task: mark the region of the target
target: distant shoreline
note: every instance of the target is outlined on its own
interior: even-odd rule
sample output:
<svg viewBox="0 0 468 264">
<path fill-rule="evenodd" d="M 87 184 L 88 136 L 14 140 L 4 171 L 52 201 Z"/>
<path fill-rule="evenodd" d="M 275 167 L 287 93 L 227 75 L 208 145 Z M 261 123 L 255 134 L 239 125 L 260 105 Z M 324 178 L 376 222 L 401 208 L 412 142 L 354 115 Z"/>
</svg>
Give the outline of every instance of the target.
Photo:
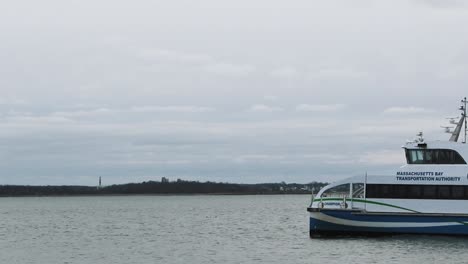
<svg viewBox="0 0 468 264">
<path fill-rule="evenodd" d="M 159 182 L 153 181 L 138 183 L 132 183 L 106 186 L 104 187 L 80 186 L 70 186 L 66 185 L 58 186 L 1 185 L 0 186 L 0 197 L 43 197 L 98 196 L 130 196 L 137 195 L 158 196 L 185 195 L 189 196 L 202 195 L 273 195 L 296 194 L 310 194 L 313 188 L 316 192 L 327 183 L 313 182 L 308 184 L 286 183 L 235 184 L 231 183 L 202 182 L 194 181 L 186 181 L 180 180 L 172 182 L 166 180 Z"/>
</svg>

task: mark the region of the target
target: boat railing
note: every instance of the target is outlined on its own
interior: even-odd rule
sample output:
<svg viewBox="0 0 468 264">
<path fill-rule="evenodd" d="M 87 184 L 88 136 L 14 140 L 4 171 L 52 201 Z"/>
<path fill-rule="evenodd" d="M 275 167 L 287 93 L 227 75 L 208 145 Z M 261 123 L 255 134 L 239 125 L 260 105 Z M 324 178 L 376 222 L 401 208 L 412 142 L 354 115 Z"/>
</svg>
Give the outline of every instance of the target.
<svg viewBox="0 0 468 264">
<path fill-rule="evenodd" d="M 364 198 L 364 186 L 362 186 L 360 187 L 354 191 L 353 192 L 351 199 L 352 198 Z"/>
<path fill-rule="evenodd" d="M 314 197 L 313 192 L 312 194 L 311 207 L 315 200 L 319 208 L 324 208 L 329 200 L 340 201 L 340 209 L 359 209 L 362 201 L 358 201 L 358 204 L 355 204 L 356 199 L 360 199 L 365 198 L 365 183 L 349 183 L 333 187 L 327 190 L 318 197 Z"/>
</svg>

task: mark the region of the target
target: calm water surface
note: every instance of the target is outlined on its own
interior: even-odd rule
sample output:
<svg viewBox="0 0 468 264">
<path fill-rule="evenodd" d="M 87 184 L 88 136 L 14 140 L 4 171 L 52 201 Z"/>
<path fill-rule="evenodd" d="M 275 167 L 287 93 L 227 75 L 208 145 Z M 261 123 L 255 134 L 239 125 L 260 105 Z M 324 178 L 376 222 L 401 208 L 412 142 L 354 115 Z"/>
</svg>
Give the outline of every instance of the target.
<svg viewBox="0 0 468 264">
<path fill-rule="evenodd" d="M 403 236 L 374 238 L 310 239 L 308 235 L 308 219 L 306 210 L 310 197 L 306 195 L 277 195 L 273 196 L 147 196 L 0 198 L 0 263 L 97 263 L 101 264 L 114 263 L 312 263 L 468 263 L 468 238 L 416 236 Z"/>
</svg>

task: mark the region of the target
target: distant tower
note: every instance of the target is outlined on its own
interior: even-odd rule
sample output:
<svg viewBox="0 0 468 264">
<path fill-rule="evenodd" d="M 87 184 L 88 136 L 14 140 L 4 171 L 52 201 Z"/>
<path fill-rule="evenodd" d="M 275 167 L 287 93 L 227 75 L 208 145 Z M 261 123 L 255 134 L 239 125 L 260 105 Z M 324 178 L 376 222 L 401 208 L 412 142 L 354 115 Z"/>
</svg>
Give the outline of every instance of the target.
<svg viewBox="0 0 468 264">
<path fill-rule="evenodd" d="M 99 185 L 98 187 L 100 190 L 101 186 L 101 177 L 99 177 Z"/>
</svg>

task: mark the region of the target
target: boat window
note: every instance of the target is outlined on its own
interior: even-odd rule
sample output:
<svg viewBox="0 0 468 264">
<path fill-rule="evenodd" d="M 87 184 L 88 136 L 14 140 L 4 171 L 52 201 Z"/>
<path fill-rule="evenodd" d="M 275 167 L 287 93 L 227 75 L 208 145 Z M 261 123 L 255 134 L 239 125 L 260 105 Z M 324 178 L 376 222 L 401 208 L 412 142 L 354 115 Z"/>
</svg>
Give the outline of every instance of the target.
<svg viewBox="0 0 468 264">
<path fill-rule="evenodd" d="M 430 164 L 437 164 L 437 160 L 436 155 L 437 155 L 437 151 L 429 150 L 425 151 L 424 152 L 424 159 L 423 163 Z"/>
<path fill-rule="evenodd" d="M 454 151 L 453 153 L 454 157 L 453 158 L 454 164 L 466 164 L 465 160 L 462 158 L 460 154 Z"/>
<path fill-rule="evenodd" d="M 421 197 L 422 193 L 422 189 L 420 185 L 409 185 L 408 188 L 408 197 L 413 198 L 417 198 Z"/>
<path fill-rule="evenodd" d="M 427 199 L 434 199 L 438 196 L 436 196 L 437 186 L 433 185 L 425 185 L 427 186 L 423 186 L 423 197 Z"/>
<path fill-rule="evenodd" d="M 451 190 L 450 186 L 438 186 L 437 191 L 438 189 L 438 193 L 437 197 L 440 199 L 449 199 L 451 196 Z"/>
<path fill-rule="evenodd" d="M 465 160 L 461 156 L 458 152 L 448 149 L 406 149 L 406 156 L 408 164 L 466 164 Z"/>
<path fill-rule="evenodd" d="M 385 198 L 385 197 L 380 196 L 378 192 L 380 190 L 380 186 L 382 185 L 373 185 L 367 184 L 366 189 L 366 197 L 373 198 Z"/>
<path fill-rule="evenodd" d="M 411 151 L 410 152 L 410 160 L 411 160 L 413 164 L 422 164 L 424 163 L 423 154 L 423 150 L 413 150 Z"/>
<path fill-rule="evenodd" d="M 456 199 L 461 199 L 465 196 L 464 191 L 465 193 L 464 188 L 465 190 L 464 186 L 453 186 L 452 189 L 452 197 Z"/>
<path fill-rule="evenodd" d="M 398 186 L 392 186 L 393 188 L 392 193 L 388 196 L 393 196 L 393 195 L 397 197 L 403 197 L 408 196 L 408 185 L 400 185 Z"/>
<path fill-rule="evenodd" d="M 450 153 L 449 153 L 446 151 L 441 150 L 436 154 L 438 154 L 438 158 L 437 158 L 440 162 L 441 164 L 445 164 L 450 163 Z"/>
<path fill-rule="evenodd" d="M 468 200 L 468 186 L 452 185 L 414 185 L 382 184 L 367 184 L 366 189 L 366 194 L 367 198 L 401 199 L 435 199 L 458 200 Z"/>
<path fill-rule="evenodd" d="M 333 187 L 325 191 L 322 195 L 322 197 L 340 197 L 349 196 L 350 188 L 350 184 L 348 183 L 349 184 L 344 184 Z"/>
<path fill-rule="evenodd" d="M 392 193 L 393 189 L 391 185 L 383 185 L 380 191 L 382 196 L 385 197 L 390 197 Z"/>
</svg>

